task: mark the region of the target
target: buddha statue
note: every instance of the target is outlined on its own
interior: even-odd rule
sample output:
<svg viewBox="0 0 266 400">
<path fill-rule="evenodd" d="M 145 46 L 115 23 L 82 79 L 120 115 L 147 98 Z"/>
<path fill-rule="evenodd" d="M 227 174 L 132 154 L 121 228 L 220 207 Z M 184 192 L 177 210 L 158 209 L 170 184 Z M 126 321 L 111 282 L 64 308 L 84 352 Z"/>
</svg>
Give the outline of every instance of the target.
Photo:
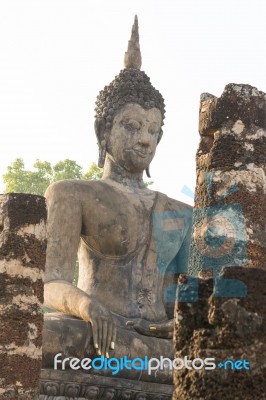
<svg viewBox="0 0 266 400">
<path fill-rule="evenodd" d="M 60 312 L 45 315 L 43 339 L 43 367 L 53 367 L 53 357 L 59 352 L 65 357 L 117 357 L 140 358 L 145 357 L 174 357 L 174 349 L 172 341 L 174 325 L 173 321 L 177 275 L 186 271 L 190 242 L 192 208 L 159 192 L 152 191 L 143 181 L 144 170 L 150 176 L 149 167 L 162 136 L 162 129 L 165 112 L 163 97 L 151 84 L 147 75 L 142 71 L 137 18 L 136 17 L 125 57 L 125 67 L 113 81 L 99 93 L 96 104 L 95 130 L 99 148 L 99 166 L 104 168 L 103 178 L 97 181 L 75 180 L 64 180 L 53 183 L 46 191 L 48 210 L 48 237 L 44 295 L 45 305 Z M 126 369 L 114 375 L 113 371 L 93 371 L 93 373 L 132 379 L 157 380 L 143 371 Z M 79 263 L 79 275 L 77 287 L 72 284 L 77 251 Z M 163 382 L 171 382 L 170 374 L 161 374 Z"/>
</svg>

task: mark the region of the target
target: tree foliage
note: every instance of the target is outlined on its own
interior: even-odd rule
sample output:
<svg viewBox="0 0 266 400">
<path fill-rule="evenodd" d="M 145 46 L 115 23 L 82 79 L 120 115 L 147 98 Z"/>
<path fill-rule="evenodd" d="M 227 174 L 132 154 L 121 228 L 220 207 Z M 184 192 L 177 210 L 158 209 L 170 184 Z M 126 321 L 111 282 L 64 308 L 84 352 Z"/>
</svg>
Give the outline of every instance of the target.
<svg viewBox="0 0 266 400">
<path fill-rule="evenodd" d="M 93 162 L 90 167 L 90 168 L 84 175 L 84 179 L 91 180 L 96 180 L 102 178 L 103 174 L 103 169 L 99 168 L 95 162 Z"/>
<path fill-rule="evenodd" d="M 59 180 L 68 179 L 84 179 L 89 180 L 94 179 L 98 179 L 102 177 L 102 170 L 97 167 L 96 163 L 92 163 L 88 171 L 84 175 L 81 167 L 73 160 L 68 159 L 60 161 L 52 166 L 50 162 L 46 161 L 36 160 L 33 166 L 34 170 L 26 170 L 24 162 L 21 158 L 17 158 L 7 169 L 6 173 L 3 175 L 3 179 L 6 186 L 5 192 L 27 193 L 43 195 L 47 187 L 52 183 Z"/>
</svg>

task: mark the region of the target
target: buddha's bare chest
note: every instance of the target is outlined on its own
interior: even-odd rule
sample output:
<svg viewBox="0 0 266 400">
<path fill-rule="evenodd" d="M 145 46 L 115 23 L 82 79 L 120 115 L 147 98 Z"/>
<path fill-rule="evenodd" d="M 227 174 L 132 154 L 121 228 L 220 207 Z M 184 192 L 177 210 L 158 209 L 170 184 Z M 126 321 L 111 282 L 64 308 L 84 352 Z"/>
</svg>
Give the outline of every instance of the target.
<svg viewBox="0 0 266 400">
<path fill-rule="evenodd" d="M 108 191 L 108 193 L 104 192 L 98 192 L 96 197 L 93 200 L 90 208 L 90 212 L 85 212 L 83 219 L 82 235 L 85 240 L 87 245 L 93 250 L 95 250 L 106 256 L 125 256 L 135 251 L 141 246 L 146 243 L 150 235 L 151 223 L 151 217 L 154 201 L 154 196 L 141 196 L 132 194 L 122 193 L 115 191 Z"/>
</svg>

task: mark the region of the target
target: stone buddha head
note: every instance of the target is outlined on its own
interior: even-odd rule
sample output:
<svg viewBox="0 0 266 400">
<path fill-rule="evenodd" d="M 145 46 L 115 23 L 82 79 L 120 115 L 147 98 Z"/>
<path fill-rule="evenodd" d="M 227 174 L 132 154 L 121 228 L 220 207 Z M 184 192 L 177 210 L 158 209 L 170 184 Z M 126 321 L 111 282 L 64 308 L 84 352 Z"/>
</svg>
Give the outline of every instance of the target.
<svg viewBox="0 0 266 400">
<path fill-rule="evenodd" d="M 128 172 L 141 172 L 145 170 L 149 177 L 149 165 L 153 158 L 158 144 L 162 136 L 162 128 L 165 111 L 163 97 L 152 85 L 149 78 L 144 71 L 140 71 L 141 63 L 141 57 L 139 44 L 138 23 L 136 16 L 124 61 L 125 67 L 114 80 L 99 93 L 96 103 L 95 130 L 98 141 L 99 151 L 99 168 L 104 166 L 106 154 Z"/>
</svg>

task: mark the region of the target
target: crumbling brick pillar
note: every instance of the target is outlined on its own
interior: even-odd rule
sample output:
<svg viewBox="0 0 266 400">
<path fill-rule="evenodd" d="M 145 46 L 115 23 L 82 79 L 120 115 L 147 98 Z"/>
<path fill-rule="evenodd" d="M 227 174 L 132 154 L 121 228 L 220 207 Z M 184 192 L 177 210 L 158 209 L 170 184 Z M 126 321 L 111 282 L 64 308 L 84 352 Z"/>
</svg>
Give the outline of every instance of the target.
<svg viewBox="0 0 266 400">
<path fill-rule="evenodd" d="M 220 98 L 206 94 L 202 95 L 199 118 L 200 142 L 196 157 L 197 169 L 193 240 L 190 264 L 193 269 L 199 270 L 214 269 L 214 263 L 218 270 L 219 266 L 246 265 L 259 268 L 266 269 L 266 143 L 266 95 L 255 88 L 248 85 L 228 84 Z M 226 237 L 223 242 L 223 232 Z"/>
<path fill-rule="evenodd" d="M 202 95 L 199 120 L 200 143 L 196 158 L 197 166 L 197 177 L 195 203 L 193 214 L 193 232 L 188 275 L 179 276 L 179 281 L 176 312 L 175 335 L 176 357 L 182 359 L 187 356 L 189 360 L 214 358 L 215 369 L 205 369 L 205 363 L 200 369 L 201 360 L 175 371 L 175 391 L 173 399 L 236 400 L 255 400 L 264 398 L 266 383 L 266 243 L 266 95 L 255 88 L 248 85 L 228 84 L 220 98 L 207 94 Z"/>
<path fill-rule="evenodd" d="M 39 378 L 41 367 L 42 332 L 43 318 L 41 306 L 43 299 L 43 274 L 45 263 L 46 241 L 46 207 L 44 198 L 39 196 L 24 194 L 8 194 L 0 196 L 0 399 L 25 400 L 31 400 L 38 399 L 39 385 Z"/>
</svg>

